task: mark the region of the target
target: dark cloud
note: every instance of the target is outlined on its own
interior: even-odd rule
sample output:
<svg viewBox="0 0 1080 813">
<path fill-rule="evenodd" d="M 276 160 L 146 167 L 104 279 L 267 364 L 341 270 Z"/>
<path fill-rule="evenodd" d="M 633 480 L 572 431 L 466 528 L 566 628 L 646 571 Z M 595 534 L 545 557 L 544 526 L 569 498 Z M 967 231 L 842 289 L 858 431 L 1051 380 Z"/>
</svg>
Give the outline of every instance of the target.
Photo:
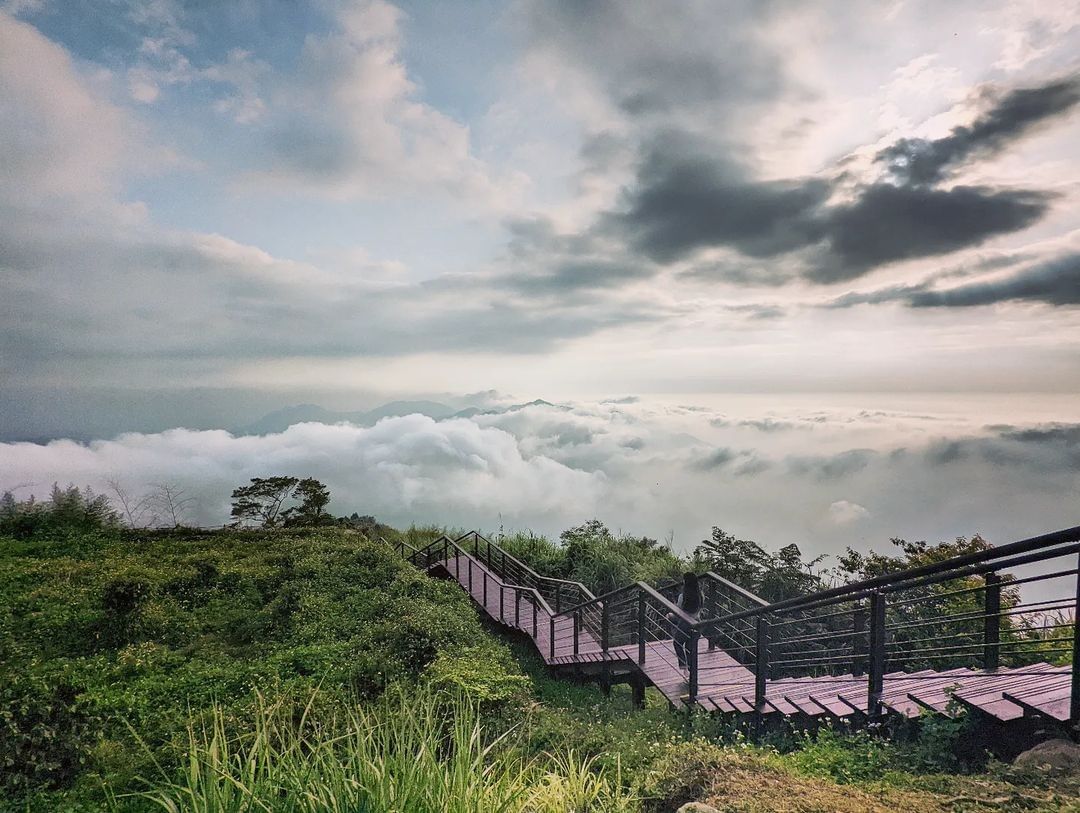
<svg viewBox="0 0 1080 813">
<path fill-rule="evenodd" d="M 1001 437 L 1023 443 L 1060 446 L 1080 450 L 1080 424 L 1071 424 L 1056 423 L 1028 428 L 1018 428 L 1007 426 L 998 428 Z"/>
<path fill-rule="evenodd" d="M 998 153 L 1039 125 L 1070 110 L 1080 102 L 1080 77 L 1074 76 L 1035 88 L 1018 88 L 997 97 L 993 106 L 969 125 L 955 127 L 948 136 L 937 140 L 903 138 L 877 154 L 876 160 L 886 165 L 891 175 L 899 182 L 912 185 L 935 184 L 944 179 L 949 171 L 974 158 L 985 158 Z"/>
<path fill-rule="evenodd" d="M 687 113 L 704 118 L 730 118 L 772 100 L 791 88 L 784 61 L 761 35 L 763 22 L 772 12 L 771 4 L 750 0 L 733 0 L 725 4 L 721 20 L 712 4 L 680 4 L 676 9 L 645 0 L 559 0 L 527 3 L 528 29 L 535 49 L 555 56 L 560 65 L 573 67 L 593 82 L 614 107 L 633 119 L 648 120 Z"/>
<path fill-rule="evenodd" d="M 948 137 L 934 141 L 905 139 L 878 153 L 877 160 L 888 165 L 892 179 L 855 186 L 846 202 L 835 202 L 841 179 L 820 177 L 759 180 L 748 163 L 732 160 L 730 146 L 673 130 L 654 135 L 642 152 L 633 183 L 625 190 L 620 209 L 601 221 L 599 232 L 612 231 L 639 252 L 662 264 L 688 259 L 704 248 L 728 248 L 747 258 L 768 259 L 760 264 L 729 259 L 708 262 L 682 272 L 690 277 L 741 284 L 783 284 L 800 274 L 814 283 L 829 284 L 854 279 L 878 267 L 905 260 L 949 254 L 1034 225 L 1045 215 L 1056 195 L 1044 190 L 969 186 L 940 187 L 949 169 L 998 153 L 1036 127 L 1072 109 L 1080 99 L 1080 79 L 1074 78 L 1007 92 L 970 125 L 955 128 Z M 778 262 L 782 255 L 793 255 L 789 261 Z"/>
<path fill-rule="evenodd" d="M 998 467 L 1022 468 L 1042 474 L 1053 473 L 1062 474 L 1080 472 L 1080 424 L 1055 423 L 1030 427 L 996 426 L 988 428 L 995 434 L 988 437 L 976 437 L 941 439 L 928 445 L 923 455 L 926 462 L 934 466 L 944 466 L 976 460 Z"/>
<path fill-rule="evenodd" d="M 743 420 L 739 422 L 739 426 L 756 429 L 763 432 L 770 433 L 778 432 L 798 428 L 804 428 L 795 422 L 770 418 L 759 419 Z"/>
<path fill-rule="evenodd" d="M 738 465 L 734 470 L 733 474 L 738 477 L 752 477 L 771 469 L 773 464 L 769 461 L 755 456 Z"/>
<path fill-rule="evenodd" d="M 866 467 L 876 455 L 875 451 L 868 449 L 854 449 L 830 456 L 789 457 L 787 462 L 789 471 L 796 475 L 809 475 L 821 479 L 828 480 L 844 478 L 860 471 Z"/>
<path fill-rule="evenodd" d="M 498 283 L 524 293 L 544 295 L 553 295 L 608 288 L 617 288 L 634 281 L 651 278 L 657 272 L 651 265 L 618 258 L 591 257 L 593 258 L 569 259 L 556 262 L 550 267 L 518 273 L 509 273 L 499 278 Z"/>
<path fill-rule="evenodd" d="M 983 282 L 975 282 L 944 291 L 923 290 L 911 292 L 908 297 L 908 303 L 913 307 L 970 307 L 1008 301 L 1038 301 L 1057 306 L 1080 305 L 1080 254 L 1075 254 L 1037 265 L 1003 279 Z"/>
<path fill-rule="evenodd" d="M 834 300 L 826 307 L 843 308 L 861 304 L 880 304 L 890 302 L 900 302 L 914 308 L 966 308 L 1012 301 L 1041 302 L 1056 306 L 1080 305 L 1080 254 L 1070 254 L 1030 266 L 1009 276 L 999 279 L 973 282 L 945 290 L 933 290 L 928 282 L 916 285 L 894 286 L 865 293 L 849 293 Z"/>
<path fill-rule="evenodd" d="M 1047 193 L 1028 190 L 995 190 L 982 187 L 954 187 L 947 190 L 875 184 L 862 189 L 854 203 L 833 208 L 824 215 L 828 247 L 825 257 L 807 275 L 814 282 L 831 283 L 853 279 L 878 266 L 902 260 L 946 254 L 960 249 L 978 245 L 991 237 L 1024 229 L 1038 221 L 1046 211 L 1052 196 Z"/>
<path fill-rule="evenodd" d="M 825 180 L 752 181 L 743 169 L 715 155 L 702 154 L 700 147 L 689 147 L 675 136 L 659 140 L 648 152 L 639 167 L 634 188 L 628 193 L 626 210 L 613 218 L 635 247 L 657 261 L 670 262 L 701 248 L 724 244 L 754 257 L 771 257 L 813 243 L 821 238 L 821 229 L 814 215 L 831 193 Z"/>
<path fill-rule="evenodd" d="M 738 453 L 727 447 L 718 447 L 695 462 L 694 467 L 703 470 L 713 470 L 722 468 L 728 465 L 738 457 Z"/>
</svg>

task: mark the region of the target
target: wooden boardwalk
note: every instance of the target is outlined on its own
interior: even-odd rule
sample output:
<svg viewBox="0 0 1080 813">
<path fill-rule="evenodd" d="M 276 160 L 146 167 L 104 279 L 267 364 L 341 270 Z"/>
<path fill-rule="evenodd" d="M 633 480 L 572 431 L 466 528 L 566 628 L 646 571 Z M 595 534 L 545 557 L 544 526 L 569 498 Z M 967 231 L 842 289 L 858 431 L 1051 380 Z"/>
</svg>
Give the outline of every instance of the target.
<svg viewBox="0 0 1080 813">
<path fill-rule="evenodd" d="M 849 718 L 886 712 L 911 718 L 927 711 L 949 714 L 959 707 L 976 710 L 1003 723 L 1030 715 L 1061 722 L 1070 721 L 1073 669 L 1039 662 L 1013 668 L 898 671 L 881 674 L 878 705 L 874 707 L 866 674 L 851 674 L 765 679 L 761 694 L 752 669 L 704 637 L 697 638 L 697 683 L 692 694 L 689 671 L 679 664 L 671 636 L 603 648 L 595 631 L 579 625 L 575 642 L 575 616 L 553 609 L 533 585 L 507 582 L 477 554 L 449 541 L 441 553 L 429 554 L 417 565 L 458 582 L 491 620 L 530 637 L 543 661 L 554 670 L 642 681 L 657 688 L 675 708 L 694 706 L 706 711 L 734 715 L 778 715 L 801 718 Z"/>
</svg>

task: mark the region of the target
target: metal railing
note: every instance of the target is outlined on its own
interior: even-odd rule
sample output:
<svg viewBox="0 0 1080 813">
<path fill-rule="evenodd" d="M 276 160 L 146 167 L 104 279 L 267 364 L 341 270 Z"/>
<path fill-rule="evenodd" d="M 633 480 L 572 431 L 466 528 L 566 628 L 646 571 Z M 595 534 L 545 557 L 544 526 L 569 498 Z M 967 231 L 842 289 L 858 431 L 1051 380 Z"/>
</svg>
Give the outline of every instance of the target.
<svg viewBox="0 0 1080 813">
<path fill-rule="evenodd" d="M 552 615 L 553 610 L 540 590 L 532 586 L 508 582 L 505 577 L 508 571 L 504 566 L 500 572 L 490 568 L 477 552 L 477 545 L 488 541 L 477 533 L 469 533 L 455 540 L 443 535 L 419 549 L 401 540 L 392 546 L 406 559 L 424 570 L 437 564 L 449 569 L 459 583 L 495 618 L 507 625 L 531 634 L 536 640 L 539 636 L 541 614 Z"/>
<path fill-rule="evenodd" d="M 1076 622 L 1080 598 L 1080 526 L 783 601 L 697 621 L 692 631 L 711 640 L 735 638 L 747 663 L 753 664 L 756 680 L 755 705 L 763 709 L 768 679 L 846 674 L 867 677 L 868 715 L 879 716 L 886 673 L 967 668 L 993 673 L 1008 668 L 1010 677 L 1045 675 L 1055 663 L 1071 665 L 1071 720 L 1080 720 L 1080 626 Z M 745 644 L 752 627 L 753 644 Z"/>
<path fill-rule="evenodd" d="M 604 669 L 611 660 L 636 660 L 642 667 L 650 655 L 687 674 L 687 699 L 693 703 L 700 691 L 699 648 L 703 639 L 711 650 L 718 647 L 755 672 L 755 708 L 763 709 L 769 679 L 839 675 L 866 676 L 868 714 L 878 716 L 887 673 L 925 672 L 928 676 L 959 667 L 995 672 L 1010 668 L 1010 677 L 1052 674 L 1046 668 L 1066 662 L 1071 666 L 1071 719 L 1080 721 L 1080 627 L 1075 622 L 1080 601 L 1080 531 L 1077 527 L 771 604 L 714 573 L 702 573 L 703 607 L 694 618 L 678 607 L 679 583 L 654 588 L 640 581 L 596 597 L 581 583 L 541 575 L 475 531 L 453 540 L 443 536 L 420 549 L 399 542 L 402 555 L 425 568 L 437 563 L 453 568 L 455 576 L 483 606 L 506 623 L 531 633 L 539 645 L 539 616 L 545 615 L 550 659 L 599 651 Z"/>
</svg>

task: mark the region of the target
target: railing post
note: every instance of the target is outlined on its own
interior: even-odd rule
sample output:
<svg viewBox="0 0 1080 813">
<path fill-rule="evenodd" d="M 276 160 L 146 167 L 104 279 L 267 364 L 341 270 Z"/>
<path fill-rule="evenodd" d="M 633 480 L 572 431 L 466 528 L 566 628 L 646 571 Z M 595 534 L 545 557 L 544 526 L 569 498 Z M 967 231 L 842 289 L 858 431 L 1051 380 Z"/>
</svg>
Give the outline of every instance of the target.
<svg viewBox="0 0 1080 813">
<path fill-rule="evenodd" d="M 700 631 L 695 627 L 691 629 L 688 642 L 687 657 L 689 677 L 688 684 L 688 700 L 691 705 L 696 701 L 699 687 L 698 648 L 700 636 Z"/>
<path fill-rule="evenodd" d="M 556 653 L 556 628 L 555 617 L 553 614 L 550 618 L 550 639 L 549 646 L 551 659 L 554 660 Z"/>
<path fill-rule="evenodd" d="M 470 557 L 467 561 L 469 593 L 472 597 L 473 585 L 473 559 Z"/>
<path fill-rule="evenodd" d="M 715 618 L 719 616 L 716 600 L 716 583 L 710 578 L 706 583 L 706 588 L 707 602 L 706 606 L 711 614 L 711 617 Z M 711 652 L 716 646 L 715 640 L 715 636 L 708 636 L 708 648 Z"/>
<path fill-rule="evenodd" d="M 755 642 L 755 711 L 763 712 L 765 701 L 769 668 L 769 622 L 765 615 L 757 616 Z"/>
<path fill-rule="evenodd" d="M 1078 569 L 1073 619 L 1073 638 L 1071 682 L 1070 721 L 1075 730 L 1080 724 L 1080 556 L 1078 556 Z"/>
<path fill-rule="evenodd" d="M 500 580 L 499 585 L 499 620 L 505 622 L 505 618 L 504 605 L 505 601 L 504 594 L 504 585 Z"/>
<path fill-rule="evenodd" d="M 488 599 L 488 574 L 486 569 L 482 570 L 483 584 L 483 600 L 485 611 L 487 611 Z"/>
<path fill-rule="evenodd" d="M 538 599 L 536 595 L 531 596 L 532 610 L 532 636 L 534 640 L 538 639 Z"/>
<path fill-rule="evenodd" d="M 984 609 L 984 616 L 983 667 L 987 670 L 997 670 L 1000 664 L 1000 624 L 1001 602 L 1001 579 L 999 575 L 989 571 L 985 574 Z"/>
<path fill-rule="evenodd" d="M 853 613 L 853 631 L 852 642 L 853 668 L 852 672 L 853 676 L 859 676 L 866 673 L 866 655 L 868 651 L 867 628 L 867 611 L 864 604 L 860 603 L 855 606 Z"/>
<path fill-rule="evenodd" d="M 880 716 L 885 662 L 886 624 L 886 596 L 875 590 L 870 596 L 870 643 L 868 681 L 868 700 L 867 715 L 874 720 Z"/>
<path fill-rule="evenodd" d="M 579 641 L 580 619 L 580 610 L 575 608 L 573 615 L 573 652 L 576 657 L 579 653 Z"/>
<path fill-rule="evenodd" d="M 601 688 L 606 695 L 610 692 L 610 669 L 608 659 L 609 642 L 610 632 L 610 617 L 609 602 L 604 600 L 601 611 L 601 640 L 602 656 L 601 679 Z"/>
<path fill-rule="evenodd" d="M 645 594 L 642 590 L 639 594 L 637 618 L 637 623 L 638 663 L 642 665 L 645 663 L 646 651 L 646 642 L 645 629 L 646 611 Z"/>
<path fill-rule="evenodd" d="M 515 607 L 515 626 L 520 627 L 520 597 L 521 595 L 519 587 L 514 587 Z"/>
</svg>

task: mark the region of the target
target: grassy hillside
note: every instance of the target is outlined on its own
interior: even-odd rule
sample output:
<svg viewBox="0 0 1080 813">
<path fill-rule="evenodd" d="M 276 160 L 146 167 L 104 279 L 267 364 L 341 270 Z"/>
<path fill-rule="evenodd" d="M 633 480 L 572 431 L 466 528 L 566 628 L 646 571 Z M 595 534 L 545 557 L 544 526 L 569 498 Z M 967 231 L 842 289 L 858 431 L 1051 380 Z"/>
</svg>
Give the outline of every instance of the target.
<svg viewBox="0 0 1080 813">
<path fill-rule="evenodd" d="M 385 545 L 348 529 L 191 533 L 54 528 L 26 539 L 0 537 L 0 808 L 19 810 L 275 810 L 462 811 L 666 811 L 690 799 L 706 799 L 725 810 L 984 810 L 990 799 L 999 810 L 1060 809 L 1077 787 L 1065 780 L 1013 775 L 1002 769 L 967 777 L 944 774 L 957 725 L 928 726 L 924 738 L 903 746 L 886 745 L 868 736 L 781 737 L 767 745 L 751 746 L 713 719 L 673 716 L 657 695 L 638 713 L 619 686 L 608 699 L 593 688 L 553 680 L 524 644 L 507 641 L 485 629 L 460 588 L 430 579 L 404 563 Z"/>
</svg>

